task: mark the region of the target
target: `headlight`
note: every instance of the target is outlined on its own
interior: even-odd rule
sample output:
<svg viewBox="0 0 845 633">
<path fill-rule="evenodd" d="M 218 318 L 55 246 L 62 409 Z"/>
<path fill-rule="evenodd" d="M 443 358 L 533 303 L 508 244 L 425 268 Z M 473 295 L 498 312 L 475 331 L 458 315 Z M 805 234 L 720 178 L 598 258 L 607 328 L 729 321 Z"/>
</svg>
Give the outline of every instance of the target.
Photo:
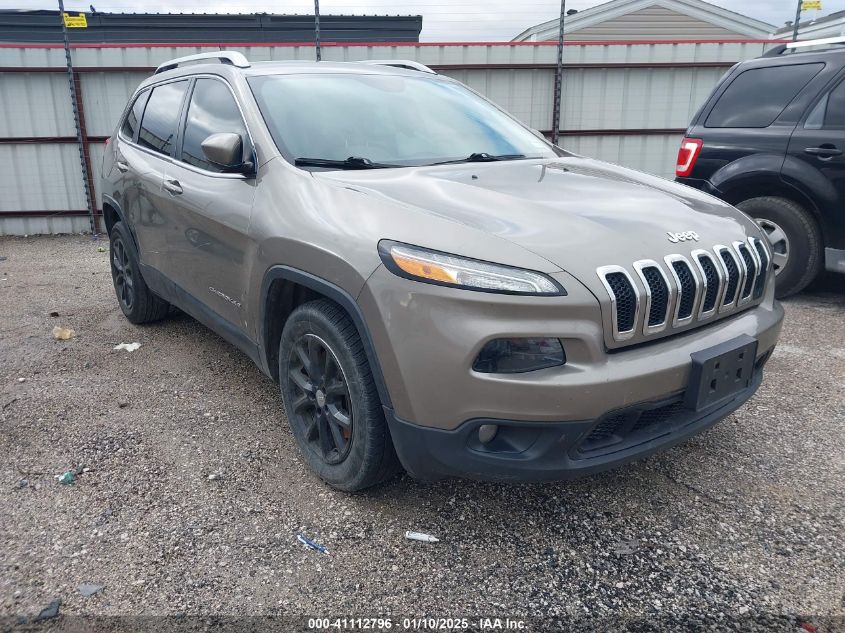
<svg viewBox="0 0 845 633">
<path fill-rule="evenodd" d="M 379 252 L 382 260 L 388 269 L 400 276 L 418 281 L 479 291 L 510 294 L 541 295 L 566 295 L 565 289 L 547 275 L 541 273 L 457 256 L 390 241 L 384 239 L 379 245 Z"/>
</svg>

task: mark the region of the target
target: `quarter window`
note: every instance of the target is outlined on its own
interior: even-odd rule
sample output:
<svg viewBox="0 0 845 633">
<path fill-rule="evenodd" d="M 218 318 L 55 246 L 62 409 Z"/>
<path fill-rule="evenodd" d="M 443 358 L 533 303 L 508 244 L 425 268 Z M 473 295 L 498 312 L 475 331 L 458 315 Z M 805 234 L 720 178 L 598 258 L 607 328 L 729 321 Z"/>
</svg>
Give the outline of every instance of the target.
<svg viewBox="0 0 845 633">
<path fill-rule="evenodd" d="M 138 95 L 126 117 L 120 131 L 126 139 L 134 140 L 135 131 L 142 116 L 145 104 L 149 95 L 149 91 L 144 91 Z"/>
<path fill-rule="evenodd" d="M 706 127 L 715 128 L 764 128 L 771 125 L 801 90 L 823 67 L 823 63 L 813 63 L 759 68 L 745 71 L 735 78 L 723 93 L 707 118 Z"/>
<path fill-rule="evenodd" d="M 227 85 L 221 81 L 201 78 L 196 81 L 187 115 L 181 157 L 182 161 L 209 171 L 222 172 L 225 168 L 208 161 L 201 147 L 204 140 L 214 133 L 234 133 L 240 135 L 245 157 L 250 150 L 248 135 L 238 107 Z"/>
<path fill-rule="evenodd" d="M 178 120 L 184 95 L 189 82 L 185 80 L 165 84 L 155 87 L 152 91 L 145 109 L 137 142 L 142 146 L 166 155 L 170 155 L 175 142 L 178 126 Z"/>
</svg>

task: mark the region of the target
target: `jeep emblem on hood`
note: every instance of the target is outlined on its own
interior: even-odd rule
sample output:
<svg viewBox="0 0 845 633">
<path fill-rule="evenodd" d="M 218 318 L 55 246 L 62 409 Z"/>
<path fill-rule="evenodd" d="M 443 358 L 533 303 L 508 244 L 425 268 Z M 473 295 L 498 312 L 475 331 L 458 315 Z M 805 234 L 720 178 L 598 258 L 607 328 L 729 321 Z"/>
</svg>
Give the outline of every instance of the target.
<svg viewBox="0 0 845 633">
<path fill-rule="evenodd" d="M 692 231 L 687 231 L 683 232 L 667 232 L 668 240 L 673 243 L 678 243 L 678 242 L 694 240 L 695 241 L 699 241 L 699 236 L 696 232 Z"/>
</svg>

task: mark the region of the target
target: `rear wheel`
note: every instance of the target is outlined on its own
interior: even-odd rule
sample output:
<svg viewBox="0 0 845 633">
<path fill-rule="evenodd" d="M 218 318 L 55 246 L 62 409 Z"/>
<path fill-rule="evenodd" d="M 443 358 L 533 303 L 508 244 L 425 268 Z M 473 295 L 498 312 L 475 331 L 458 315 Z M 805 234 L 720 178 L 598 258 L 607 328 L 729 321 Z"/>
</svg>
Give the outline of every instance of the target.
<svg viewBox="0 0 845 633">
<path fill-rule="evenodd" d="M 289 317 L 282 332 L 279 354 L 280 387 L 289 424 L 300 449 L 308 464 L 318 475 L 333 487 L 350 492 L 358 491 L 379 483 L 397 472 L 398 462 L 372 375 L 361 340 L 354 325 L 342 309 L 330 301 L 321 299 L 301 305 Z"/>
<path fill-rule="evenodd" d="M 130 322 L 140 324 L 159 320 L 169 313 L 169 304 L 150 290 L 140 272 L 138 255 L 129 231 L 122 222 L 116 222 L 110 232 L 110 262 L 114 288 L 122 311 Z"/>
<path fill-rule="evenodd" d="M 823 264 L 823 253 L 821 232 L 817 223 L 809 211 L 793 201 L 784 198 L 767 196 L 745 200 L 735 206 L 753 218 L 765 233 L 771 246 L 773 254 L 773 266 L 776 276 L 776 294 L 778 298 L 783 298 L 801 291 L 819 274 Z"/>
</svg>

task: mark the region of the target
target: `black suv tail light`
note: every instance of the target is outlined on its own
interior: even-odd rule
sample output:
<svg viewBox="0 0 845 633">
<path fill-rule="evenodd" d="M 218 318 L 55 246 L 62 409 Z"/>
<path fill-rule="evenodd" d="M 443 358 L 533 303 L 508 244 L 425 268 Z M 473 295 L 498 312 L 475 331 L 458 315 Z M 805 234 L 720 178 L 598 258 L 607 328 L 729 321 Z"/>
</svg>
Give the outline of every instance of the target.
<svg viewBox="0 0 845 633">
<path fill-rule="evenodd" d="M 676 177 L 688 177 L 691 173 L 702 148 L 703 142 L 701 139 L 689 138 L 684 138 L 681 143 L 678 153 L 676 169 Z"/>
</svg>

